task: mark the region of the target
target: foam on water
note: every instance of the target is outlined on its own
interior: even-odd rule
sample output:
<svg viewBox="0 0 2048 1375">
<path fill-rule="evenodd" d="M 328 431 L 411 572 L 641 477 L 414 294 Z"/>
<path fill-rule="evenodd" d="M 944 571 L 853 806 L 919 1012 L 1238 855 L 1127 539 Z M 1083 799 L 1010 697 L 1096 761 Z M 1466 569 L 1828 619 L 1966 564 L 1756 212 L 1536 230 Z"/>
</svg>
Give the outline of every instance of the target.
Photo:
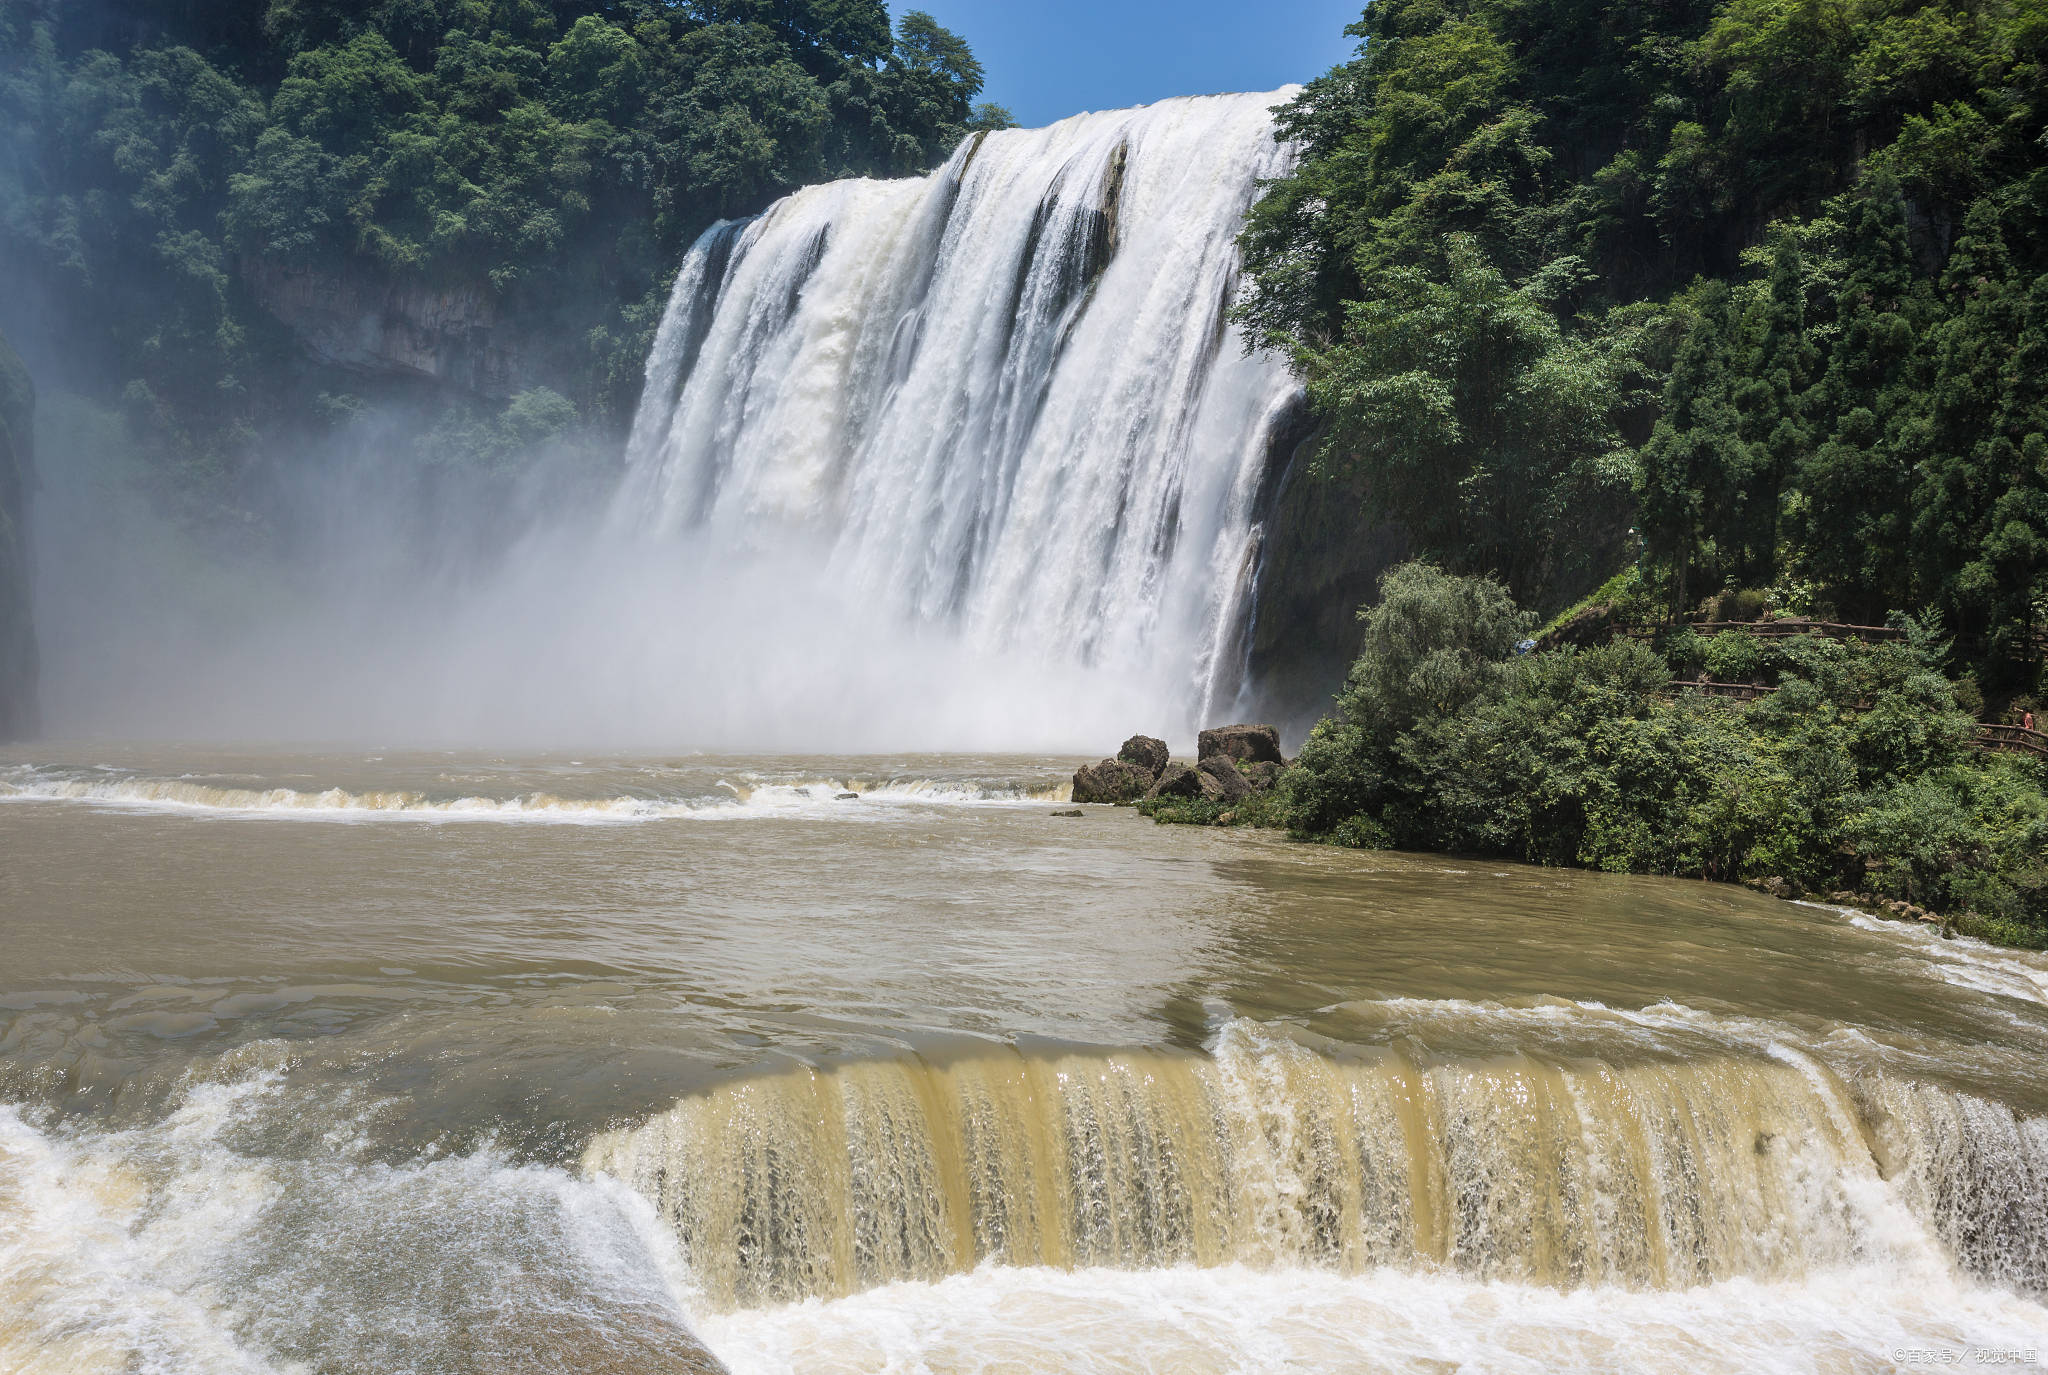
<svg viewBox="0 0 2048 1375">
<path fill-rule="evenodd" d="M 1930 971 L 1945 982 L 2038 1004 L 2048 1004 L 2048 953 L 2007 949 L 1966 937 L 1942 937 L 1938 928 L 1925 923 L 1888 921 L 1851 909 L 1828 908 L 1843 913 L 1852 926 L 1892 936 L 1927 961 Z"/>
<path fill-rule="evenodd" d="M 1677 1293 L 1604 1287 L 1572 1291 L 1393 1270 L 1352 1277 L 1305 1269 L 1058 1270 L 990 1267 L 929 1284 L 902 1283 L 843 1298 L 700 1316 L 697 1330 L 736 1375 L 830 1372 L 1074 1375 L 1254 1375 L 1480 1371 L 1495 1375 L 1554 1375 L 1558 1372 L 1695 1372 L 1699 1375 L 1814 1375 L 1895 1369 L 1917 1355 L 1922 1365 L 1962 1365 L 1968 1354 L 2048 1358 L 2048 1310 L 2008 1294 L 1957 1281 L 1937 1266 L 1914 1272 L 1855 1267 L 1782 1284 L 1738 1279 Z"/>
<path fill-rule="evenodd" d="M 274 1073 L 227 1083 L 194 1084 L 177 1110 L 155 1126 L 118 1132 L 64 1131 L 0 1105 L 0 1371 L 231 1374 L 256 1371 L 534 1368 L 573 1359 L 580 1370 L 715 1371 L 715 1365 L 689 1331 L 682 1303 L 689 1287 L 648 1208 L 616 1185 L 495 1158 L 490 1152 L 393 1164 L 361 1159 L 344 1121 L 291 1155 L 248 1150 L 249 1121 L 292 1110 Z"/>
<path fill-rule="evenodd" d="M 778 817 L 872 820 L 888 813 L 850 805 L 854 801 L 891 807 L 1031 805 L 1065 801 L 1071 794 L 1070 783 L 855 776 L 772 781 L 746 775 L 719 779 L 712 794 L 580 797 L 537 791 L 512 796 L 464 795 L 437 798 L 421 791 L 225 787 L 189 779 L 140 777 L 82 778 L 69 771 L 17 767 L 0 776 L 0 803 L 77 803 L 115 809 L 164 811 L 258 819 L 325 821 L 411 820 L 415 821 L 610 824 L 671 820 L 738 820 Z"/>
</svg>

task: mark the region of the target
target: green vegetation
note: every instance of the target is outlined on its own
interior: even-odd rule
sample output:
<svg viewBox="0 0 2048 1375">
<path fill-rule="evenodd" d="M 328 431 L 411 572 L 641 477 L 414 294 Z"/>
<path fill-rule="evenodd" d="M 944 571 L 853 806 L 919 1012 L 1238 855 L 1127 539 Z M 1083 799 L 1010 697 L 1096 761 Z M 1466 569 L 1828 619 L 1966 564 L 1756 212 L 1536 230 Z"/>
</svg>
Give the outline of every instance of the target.
<svg viewBox="0 0 2048 1375">
<path fill-rule="evenodd" d="M 1926 623 L 1906 621 L 1904 638 L 1875 644 L 1805 635 L 1765 644 L 1739 632 L 1672 634 L 1661 649 L 1627 637 L 1593 648 L 1514 653 L 1532 622 L 1498 582 L 1408 563 L 1387 574 L 1379 603 L 1365 614 L 1365 644 L 1330 717 L 1316 726 L 1269 802 L 1230 821 L 1288 827 L 1296 836 L 1343 845 L 1459 852 L 1532 862 L 1726 880 L 1781 878 L 1791 891 L 1850 891 L 1943 912 L 1958 929 L 2009 943 L 2048 947 L 2048 760 L 1973 751 L 1972 685 L 1942 675 L 1949 648 Z M 1776 689 L 1747 704 L 1672 687 L 1673 674 L 1706 664 L 1716 675 Z M 1219 808 L 1198 815 L 1185 807 L 1156 814 L 1158 820 L 1215 823 Z"/>
<path fill-rule="evenodd" d="M 0 256 L 14 288 L 7 316 L 62 321 L 45 343 L 57 371 L 120 405 L 169 493 L 201 516 L 242 515 L 267 461 L 392 404 L 411 408 L 411 435 L 461 439 L 415 446 L 493 471 L 580 426 L 615 434 L 635 401 L 645 353 L 683 246 L 716 218 L 752 212 L 795 186 L 835 176 L 919 173 L 946 157 L 966 131 L 1009 123 L 1000 107 L 973 105 L 983 74 L 966 44 L 918 11 L 892 22 L 882 0 L 258 0 L 119 8 L 58 0 L 0 0 Z M 330 367 L 300 349 L 275 304 L 295 283 L 375 317 L 394 296 L 457 315 L 520 359 L 501 387 L 436 376 L 425 384 Z"/>
<path fill-rule="evenodd" d="M 1325 427 L 1321 467 L 1350 481 L 1410 533 L 1413 551 L 1459 573 L 1489 574 L 1546 616 L 1638 558 L 1652 599 L 1668 614 L 1730 589 L 1767 589 L 1777 608 L 1873 624 L 1893 613 L 1936 613 L 1954 636 L 1952 669 L 1968 666 L 1996 702 L 2039 692 L 2048 633 L 2048 8 L 2039 0 L 1683 0 L 1655 7 L 1559 0 L 1375 0 L 1354 28 L 1360 56 L 1310 85 L 1280 116 L 1303 152 L 1297 171 L 1267 188 L 1242 239 L 1256 290 L 1239 315 L 1297 365 Z"/>
</svg>

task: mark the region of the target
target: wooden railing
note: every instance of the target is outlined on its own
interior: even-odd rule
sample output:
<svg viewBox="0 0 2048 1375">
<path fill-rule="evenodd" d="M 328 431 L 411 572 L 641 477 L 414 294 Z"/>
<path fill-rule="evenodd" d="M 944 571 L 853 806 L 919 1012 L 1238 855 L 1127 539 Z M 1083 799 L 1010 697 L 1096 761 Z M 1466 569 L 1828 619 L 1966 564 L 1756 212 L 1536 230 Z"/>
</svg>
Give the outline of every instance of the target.
<svg viewBox="0 0 2048 1375">
<path fill-rule="evenodd" d="M 1674 691 L 1689 690 L 1712 696 L 1725 697 L 1743 701 L 1750 701 L 1775 692 L 1776 688 L 1747 683 L 1729 683 L 1702 679 L 1698 680 L 1674 680 L 1671 686 Z"/>
<path fill-rule="evenodd" d="M 1990 752 L 2022 752 L 2048 759 L 2048 733 L 2015 725 L 1979 724 L 1975 744 L 1978 749 Z"/>
<path fill-rule="evenodd" d="M 2048 733 L 2019 726 L 1979 722 L 1975 726 L 1975 735 L 1971 743 L 1974 748 L 1987 752 L 2027 753 L 2048 759 Z M 1748 683 L 1732 683 L 1707 680 L 1680 680 L 1671 682 L 1672 692 L 1689 691 L 1741 701 L 1753 701 L 1776 692 L 1778 688 Z M 1868 710 L 1869 703 L 1857 703 L 1853 710 Z"/>
<path fill-rule="evenodd" d="M 1740 632 L 1759 638 L 1775 639 L 1811 634 L 1832 638 L 1851 638 L 1869 641 L 1895 640 L 1901 638 L 1905 632 L 1893 627 L 1869 626 L 1799 619 L 1781 619 L 1747 622 L 1715 621 L 1693 623 L 1691 629 L 1700 633 Z"/>
</svg>

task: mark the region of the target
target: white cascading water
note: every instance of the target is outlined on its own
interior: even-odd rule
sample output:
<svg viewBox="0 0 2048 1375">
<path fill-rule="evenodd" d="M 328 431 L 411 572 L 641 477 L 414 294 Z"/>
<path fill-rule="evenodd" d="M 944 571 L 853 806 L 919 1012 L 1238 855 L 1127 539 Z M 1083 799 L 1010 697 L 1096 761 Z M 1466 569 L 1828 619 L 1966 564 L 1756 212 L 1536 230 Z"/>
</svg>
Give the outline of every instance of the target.
<svg viewBox="0 0 2048 1375">
<path fill-rule="evenodd" d="M 1255 509 L 1272 439 L 1298 393 L 1279 361 L 1247 354 L 1226 313 L 1239 288 L 1235 239 L 1261 180 L 1284 172 L 1290 153 L 1274 140 L 1270 109 L 1292 93 L 1180 99 L 968 139 L 943 168 L 922 180 L 839 182 L 798 191 L 755 219 L 713 227 L 688 254 L 649 362 L 619 514 L 630 525 L 739 551 L 797 548 L 816 563 L 824 588 L 960 649 L 1062 673 L 1081 668 L 1190 728 L 1229 713 L 1238 701 L 1261 533 Z"/>
</svg>

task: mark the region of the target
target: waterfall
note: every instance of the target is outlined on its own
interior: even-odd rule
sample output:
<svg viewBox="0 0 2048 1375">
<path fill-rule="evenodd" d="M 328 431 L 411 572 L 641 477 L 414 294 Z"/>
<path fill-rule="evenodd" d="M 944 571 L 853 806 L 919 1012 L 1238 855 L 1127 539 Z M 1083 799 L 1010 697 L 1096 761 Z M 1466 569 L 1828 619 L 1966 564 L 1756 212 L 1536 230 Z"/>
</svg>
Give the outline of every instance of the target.
<svg viewBox="0 0 2048 1375">
<path fill-rule="evenodd" d="M 1297 387 L 1278 360 L 1247 355 L 1226 314 L 1239 288 L 1235 238 L 1260 183 L 1288 165 L 1268 112 L 1292 92 L 1189 98 L 969 138 L 943 168 L 920 180 L 839 182 L 798 191 L 754 219 L 715 225 L 689 251 L 657 337 L 630 443 L 618 517 L 643 531 L 735 551 L 797 547 L 818 566 L 818 586 L 942 642 L 1044 668 L 1083 668 L 1143 695 L 1187 729 L 1232 710 L 1240 691 L 1268 445 L 1297 403 Z"/>
<path fill-rule="evenodd" d="M 615 1176 L 646 1195 L 678 1234 L 697 1285 L 724 1307 L 840 1295 L 890 1281 L 935 1279 L 985 1264 L 1144 1268 L 1182 1265 L 1427 1270 L 1548 1285 L 1675 1289 L 1736 1278 L 1777 1281 L 1938 1244 L 1978 1276 L 2024 1291 L 2048 1289 L 2048 1123 L 1954 1091 L 1887 1081 L 1853 1084 L 1798 1056 L 1556 1061 L 1526 1055 L 1430 1062 L 1389 1050 L 1336 1059 L 1239 1020 L 1226 1027 L 1213 1056 L 1140 1049 L 1043 1053 L 1009 1050 L 804 1067 L 729 1083 L 684 1100 L 647 1123 L 598 1136 L 585 1154 L 586 1171 Z"/>
</svg>

